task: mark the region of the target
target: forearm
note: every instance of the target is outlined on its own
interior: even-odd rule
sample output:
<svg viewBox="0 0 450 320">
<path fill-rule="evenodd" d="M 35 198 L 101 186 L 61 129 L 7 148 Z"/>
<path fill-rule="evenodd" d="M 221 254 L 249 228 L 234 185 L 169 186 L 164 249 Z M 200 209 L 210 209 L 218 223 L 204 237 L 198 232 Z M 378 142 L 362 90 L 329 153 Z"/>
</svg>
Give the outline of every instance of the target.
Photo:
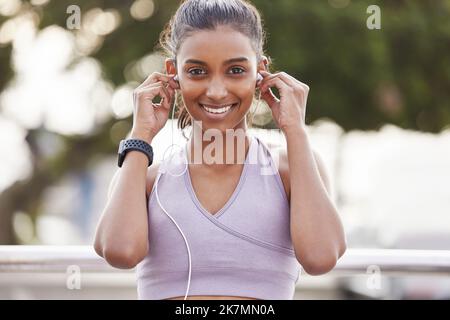
<svg viewBox="0 0 450 320">
<path fill-rule="evenodd" d="M 112 255 L 119 258 L 114 260 L 137 260 L 141 258 L 145 255 L 148 249 L 148 229 L 146 195 L 146 180 L 148 165 L 148 159 L 146 155 L 138 151 L 129 151 L 126 156 L 121 168 L 119 170 L 117 178 L 101 217 L 97 230 L 95 244 L 96 242 L 96 250 L 103 256 L 108 255 Z"/>
<path fill-rule="evenodd" d="M 146 220 L 146 175 L 148 164 L 148 159 L 145 154 L 137 151 L 130 151 L 127 155 L 119 172 L 116 183 L 112 191 L 103 213 L 102 220 L 104 228 L 104 239 L 106 242 L 117 241 L 128 243 L 135 237 L 144 232 L 143 227 L 147 225 Z"/>
<path fill-rule="evenodd" d="M 297 258 L 305 263 L 325 262 L 337 260 L 345 249 L 345 237 L 341 221 L 323 182 L 310 144 L 308 135 L 304 129 L 298 128 L 285 133 L 286 138 L 290 178 L 290 187 L 291 193 L 290 208 L 291 221 L 290 228 L 293 244 Z"/>
</svg>

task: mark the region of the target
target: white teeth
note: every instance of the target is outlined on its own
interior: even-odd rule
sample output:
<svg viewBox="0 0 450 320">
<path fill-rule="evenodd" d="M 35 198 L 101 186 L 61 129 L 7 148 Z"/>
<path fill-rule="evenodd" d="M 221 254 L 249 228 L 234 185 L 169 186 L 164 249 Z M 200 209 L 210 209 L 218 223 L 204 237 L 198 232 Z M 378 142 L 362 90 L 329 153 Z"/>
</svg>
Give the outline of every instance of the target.
<svg viewBox="0 0 450 320">
<path fill-rule="evenodd" d="M 201 106 L 207 111 L 211 113 L 218 114 L 227 112 L 232 106 L 232 105 L 227 106 L 222 108 L 217 109 L 213 108 L 209 108 L 204 105 Z"/>
</svg>

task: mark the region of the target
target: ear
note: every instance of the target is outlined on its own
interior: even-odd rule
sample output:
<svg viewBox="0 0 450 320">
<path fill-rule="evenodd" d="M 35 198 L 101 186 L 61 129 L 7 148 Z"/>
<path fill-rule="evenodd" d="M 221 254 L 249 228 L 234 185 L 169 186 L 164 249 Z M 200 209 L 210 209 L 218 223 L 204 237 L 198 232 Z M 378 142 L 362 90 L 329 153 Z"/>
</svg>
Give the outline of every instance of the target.
<svg viewBox="0 0 450 320">
<path fill-rule="evenodd" d="M 267 71 L 268 69 L 269 61 L 267 57 L 263 55 L 261 59 L 259 61 L 257 67 L 257 71 L 259 72 L 260 70 Z"/>
<path fill-rule="evenodd" d="M 176 64 L 175 66 L 175 61 L 171 58 L 166 58 L 165 61 L 165 66 L 167 74 L 175 74 L 177 73 Z"/>
</svg>

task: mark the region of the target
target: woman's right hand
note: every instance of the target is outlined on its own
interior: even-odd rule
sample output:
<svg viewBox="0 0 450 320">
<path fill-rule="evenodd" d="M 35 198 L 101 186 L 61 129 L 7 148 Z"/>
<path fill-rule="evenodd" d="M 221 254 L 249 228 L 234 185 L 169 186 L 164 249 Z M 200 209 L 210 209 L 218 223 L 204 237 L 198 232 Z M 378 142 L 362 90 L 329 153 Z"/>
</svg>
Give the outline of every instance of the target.
<svg viewBox="0 0 450 320">
<path fill-rule="evenodd" d="M 174 75 L 164 74 L 157 72 L 153 72 L 143 83 L 134 90 L 133 95 L 133 105 L 134 109 L 133 114 L 133 122 L 132 135 L 137 136 L 150 142 L 156 134 L 163 128 L 168 119 L 169 114 L 174 98 L 176 89 L 180 89 L 178 82 L 173 80 Z M 162 100 L 158 103 L 153 103 L 152 100 L 158 95 Z"/>
</svg>

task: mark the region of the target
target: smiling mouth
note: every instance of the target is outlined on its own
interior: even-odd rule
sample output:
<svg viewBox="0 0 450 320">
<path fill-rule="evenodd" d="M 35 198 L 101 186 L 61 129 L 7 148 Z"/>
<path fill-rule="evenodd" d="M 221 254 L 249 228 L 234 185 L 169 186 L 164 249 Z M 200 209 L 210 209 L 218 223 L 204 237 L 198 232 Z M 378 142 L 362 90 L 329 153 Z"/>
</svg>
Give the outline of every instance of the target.
<svg viewBox="0 0 450 320">
<path fill-rule="evenodd" d="M 210 105 L 199 104 L 202 108 L 204 110 L 210 114 L 218 115 L 227 113 L 229 111 L 234 107 L 238 105 L 238 103 L 235 103 L 233 104 L 221 107 L 214 106 Z"/>
</svg>

